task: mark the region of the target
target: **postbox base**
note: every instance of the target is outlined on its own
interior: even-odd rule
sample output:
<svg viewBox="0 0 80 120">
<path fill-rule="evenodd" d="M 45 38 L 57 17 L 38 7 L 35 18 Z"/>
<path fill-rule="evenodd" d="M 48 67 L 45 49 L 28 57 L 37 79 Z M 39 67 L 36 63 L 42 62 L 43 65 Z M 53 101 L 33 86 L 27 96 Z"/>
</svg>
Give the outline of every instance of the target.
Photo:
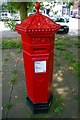
<svg viewBox="0 0 80 120">
<path fill-rule="evenodd" d="M 51 105 L 53 100 L 53 96 L 51 96 L 48 102 L 44 103 L 37 103 L 33 104 L 33 103 L 30 99 L 29 97 L 26 97 L 27 102 L 31 110 L 34 114 L 39 113 L 44 113 L 48 112 L 49 109 Z"/>
</svg>

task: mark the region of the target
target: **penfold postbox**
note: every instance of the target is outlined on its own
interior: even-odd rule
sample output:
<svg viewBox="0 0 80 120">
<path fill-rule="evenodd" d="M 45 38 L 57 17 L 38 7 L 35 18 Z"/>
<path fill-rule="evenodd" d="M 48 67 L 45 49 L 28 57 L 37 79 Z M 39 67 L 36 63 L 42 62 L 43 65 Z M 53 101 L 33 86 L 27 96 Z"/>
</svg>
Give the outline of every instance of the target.
<svg viewBox="0 0 80 120">
<path fill-rule="evenodd" d="M 28 17 L 23 21 L 20 24 L 16 25 L 16 30 L 17 30 L 20 35 L 21 33 L 22 41 L 22 49 L 23 53 L 24 65 L 26 81 L 27 97 L 27 101 L 30 107 L 33 111 L 34 113 L 37 112 L 44 111 L 42 112 L 48 111 L 49 108 L 52 102 L 52 83 L 53 69 L 54 51 L 54 46 L 55 34 L 58 30 L 61 27 L 59 26 L 61 25 L 57 24 L 49 18 L 43 15 L 39 12 L 40 7 L 40 3 L 38 2 L 36 2 L 36 7 L 35 5 L 36 11 L 37 12 L 33 15 Z"/>
</svg>

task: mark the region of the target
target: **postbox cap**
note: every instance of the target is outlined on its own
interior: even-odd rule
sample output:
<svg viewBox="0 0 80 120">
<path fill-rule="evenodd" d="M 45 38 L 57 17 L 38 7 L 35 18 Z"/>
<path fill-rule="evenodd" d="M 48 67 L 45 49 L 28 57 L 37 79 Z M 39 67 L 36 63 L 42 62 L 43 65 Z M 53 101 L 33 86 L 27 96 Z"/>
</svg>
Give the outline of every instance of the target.
<svg viewBox="0 0 80 120">
<path fill-rule="evenodd" d="M 36 10 L 36 13 L 33 15 L 28 17 L 23 21 L 19 24 L 17 24 L 15 28 L 18 32 L 18 33 L 23 34 L 21 33 L 34 34 L 42 34 L 45 33 L 43 34 L 50 33 L 48 34 L 55 32 L 57 32 L 60 27 L 60 25 L 55 22 L 48 17 L 44 15 L 42 15 L 39 11 L 40 7 L 40 3 L 38 2 L 37 1 L 35 6 Z"/>
</svg>

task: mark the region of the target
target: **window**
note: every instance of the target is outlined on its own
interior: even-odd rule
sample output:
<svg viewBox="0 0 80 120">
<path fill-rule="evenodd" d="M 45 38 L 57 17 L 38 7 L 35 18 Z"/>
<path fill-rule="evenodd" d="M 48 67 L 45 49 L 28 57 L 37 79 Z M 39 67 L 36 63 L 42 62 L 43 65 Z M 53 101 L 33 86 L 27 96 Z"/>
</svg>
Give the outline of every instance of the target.
<svg viewBox="0 0 80 120">
<path fill-rule="evenodd" d="M 4 16 L 4 14 L 1 15 Z"/>
<path fill-rule="evenodd" d="M 5 15 L 6 16 L 7 16 L 6 12 Z"/>
<path fill-rule="evenodd" d="M 66 21 L 62 18 L 57 18 L 55 22 L 64 22 Z"/>
</svg>

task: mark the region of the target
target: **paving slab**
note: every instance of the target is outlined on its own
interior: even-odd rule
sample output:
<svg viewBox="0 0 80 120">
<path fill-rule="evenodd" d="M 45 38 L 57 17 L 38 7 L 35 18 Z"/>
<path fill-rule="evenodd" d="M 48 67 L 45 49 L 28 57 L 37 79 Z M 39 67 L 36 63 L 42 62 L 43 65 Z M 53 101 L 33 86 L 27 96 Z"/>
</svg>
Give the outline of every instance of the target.
<svg viewBox="0 0 80 120">
<path fill-rule="evenodd" d="M 28 108 L 26 104 L 22 103 L 21 105 L 21 103 L 15 106 L 9 111 L 8 118 L 31 118 L 33 114 L 32 113 L 29 108 Z"/>
<path fill-rule="evenodd" d="M 8 30 L 3 30 L 5 31 L 1 31 L 2 40 L 4 38 L 20 38 L 21 36 L 16 32 L 15 32 Z"/>
</svg>

